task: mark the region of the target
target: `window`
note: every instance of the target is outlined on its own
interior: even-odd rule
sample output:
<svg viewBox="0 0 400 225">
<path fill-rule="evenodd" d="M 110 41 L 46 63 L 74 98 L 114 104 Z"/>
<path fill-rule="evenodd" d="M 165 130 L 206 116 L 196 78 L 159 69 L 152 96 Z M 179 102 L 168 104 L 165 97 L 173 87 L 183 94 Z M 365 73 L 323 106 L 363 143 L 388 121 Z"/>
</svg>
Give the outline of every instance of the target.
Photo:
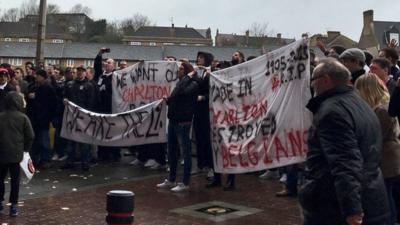
<svg viewBox="0 0 400 225">
<path fill-rule="evenodd" d="M 154 42 L 149 42 L 149 46 L 155 46 L 158 45 Z"/>
<path fill-rule="evenodd" d="M 163 45 L 174 45 L 174 43 L 163 43 Z"/>
<path fill-rule="evenodd" d="M 84 63 L 85 67 L 93 67 L 94 65 L 94 60 L 84 60 Z"/>
<path fill-rule="evenodd" d="M 22 66 L 22 59 L 20 58 L 9 58 L 8 61 L 9 64 L 13 66 Z"/>
<path fill-rule="evenodd" d="M 11 42 L 13 40 L 10 38 L 4 38 L 4 41 L 7 42 Z"/>
<path fill-rule="evenodd" d="M 52 43 L 64 43 L 64 40 L 60 39 L 54 39 L 53 38 Z"/>
<path fill-rule="evenodd" d="M 59 64 L 59 60 L 55 59 L 45 59 L 45 65 L 58 65 Z"/>
<path fill-rule="evenodd" d="M 179 45 L 183 46 L 187 46 L 187 43 L 182 43 Z"/>
<path fill-rule="evenodd" d="M 29 38 L 19 38 L 19 42 L 30 42 Z"/>
<path fill-rule="evenodd" d="M 143 44 L 140 42 L 130 42 L 130 46 L 131 45 L 139 46 Z"/>
<path fill-rule="evenodd" d="M 389 36 L 389 41 L 393 40 L 394 39 L 398 44 L 399 42 L 399 34 L 397 33 L 390 33 Z"/>
<path fill-rule="evenodd" d="M 74 66 L 75 64 L 74 60 L 72 59 L 68 59 L 66 62 L 66 66 Z"/>
</svg>

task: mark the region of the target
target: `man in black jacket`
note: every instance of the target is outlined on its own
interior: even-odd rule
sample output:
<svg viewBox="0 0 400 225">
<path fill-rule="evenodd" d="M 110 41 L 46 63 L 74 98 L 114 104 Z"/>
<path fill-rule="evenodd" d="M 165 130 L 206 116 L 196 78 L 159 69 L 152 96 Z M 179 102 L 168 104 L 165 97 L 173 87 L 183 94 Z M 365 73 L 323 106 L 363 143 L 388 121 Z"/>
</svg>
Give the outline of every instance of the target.
<svg viewBox="0 0 400 225">
<path fill-rule="evenodd" d="M 94 71 L 95 69 L 94 81 L 97 82 L 97 88 L 99 96 L 98 100 L 97 108 L 96 112 L 101 113 L 108 114 L 112 114 L 112 79 L 113 73 L 115 69 L 115 62 L 112 58 L 107 59 L 104 63 L 104 71 L 103 68 L 103 54 L 110 51 L 106 48 L 101 48 L 94 61 Z M 98 159 L 107 161 L 110 160 L 115 161 L 119 161 L 121 156 L 120 155 L 120 149 L 115 147 L 99 146 L 98 151 Z"/>
<path fill-rule="evenodd" d="M 65 97 L 64 101 L 68 100 L 85 109 L 93 112 L 96 100 L 95 92 L 95 88 L 91 82 L 86 78 L 86 70 L 83 66 L 77 67 L 77 78 L 67 83 L 65 90 Z M 82 169 L 85 171 L 89 170 L 90 146 L 89 144 L 80 143 L 68 140 L 67 149 L 67 156 L 66 164 L 62 167 L 65 169 L 73 168 L 74 164 L 75 148 L 79 146 L 81 153 L 81 157 Z"/>
<path fill-rule="evenodd" d="M 307 107 L 314 115 L 313 124 L 309 131 L 308 144 L 309 150 L 307 154 L 305 177 L 305 182 L 300 191 L 300 203 L 303 209 L 304 219 L 304 225 L 345 225 L 381 225 L 386 224 L 389 213 L 388 203 L 383 178 L 379 166 L 380 155 L 382 146 L 382 140 L 379 121 L 371 108 L 357 95 L 352 87 L 347 85 L 350 78 L 350 73 L 344 66 L 334 59 L 324 59 L 315 69 L 311 81 L 317 96 L 311 99 Z"/>
<path fill-rule="evenodd" d="M 35 138 L 34 143 L 32 149 L 31 156 L 35 164 L 42 168 L 48 168 L 52 157 L 52 154 L 50 149 L 49 130 L 50 121 L 51 122 L 55 115 L 55 111 L 53 107 L 57 104 L 56 99 L 56 93 L 53 87 L 49 83 L 47 79 L 48 78 L 47 74 L 45 70 L 40 69 L 36 71 L 35 77 L 36 83 L 36 88 L 34 92 L 30 92 L 28 95 L 30 102 L 28 112 L 29 110 L 29 114 L 35 134 Z"/>
</svg>

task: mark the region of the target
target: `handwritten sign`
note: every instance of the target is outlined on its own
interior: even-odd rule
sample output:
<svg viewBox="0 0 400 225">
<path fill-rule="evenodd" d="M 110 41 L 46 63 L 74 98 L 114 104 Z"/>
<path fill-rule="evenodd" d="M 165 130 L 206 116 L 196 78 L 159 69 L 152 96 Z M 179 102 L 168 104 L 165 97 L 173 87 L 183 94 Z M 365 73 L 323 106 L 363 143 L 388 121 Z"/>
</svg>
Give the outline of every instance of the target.
<svg viewBox="0 0 400 225">
<path fill-rule="evenodd" d="M 160 61 L 145 61 L 133 65 L 122 70 L 116 71 L 114 73 L 112 85 L 113 83 L 112 102 L 113 113 L 118 113 L 128 111 L 157 100 L 162 99 L 163 96 L 169 96 L 178 81 L 178 77 L 177 73 L 178 69 L 178 65 L 176 62 Z"/>
<path fill-rule="evenodd" d="M 63 123 L 61 133 L 61 137 L 83 143 L 107 146 L 129 146 L 153 143 L 166 143 L 166 104 L 164 100 L 159 100 L 133 110 L 122 113 L 114 114 L 102 114 L 91 112 L 80 107 L 71 102 L 65 107 L 63 119 Z"/>
<path fill-rule="evenodd" d="M 311 97 L 309 85 L 310 81 L 309 54 L 308 41 L 300 40 L 287 46 L 242 64 L 212 73 L 210 80 L 210 111 L 214 165 L 217 172 L 230 173 L 241 173 L 283 166 L 304 161 L 307 150 L 307 133 L 311 123 L 311 114 L 306 110 L 305 106 Z"/>
</svg>

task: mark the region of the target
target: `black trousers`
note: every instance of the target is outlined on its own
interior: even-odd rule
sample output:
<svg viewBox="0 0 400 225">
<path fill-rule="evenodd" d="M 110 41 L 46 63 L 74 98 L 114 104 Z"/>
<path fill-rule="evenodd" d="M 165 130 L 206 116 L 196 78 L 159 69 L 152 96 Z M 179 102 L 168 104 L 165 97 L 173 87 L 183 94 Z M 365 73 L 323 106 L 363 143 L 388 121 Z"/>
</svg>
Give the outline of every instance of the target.
<svg viewBox="0 0 400 225">
<path fill-rule="evenodd" d="M 4 201 L 5 187 L 5 186 L 4 182 L 8 172 L 10 172 L 11 182 L 11 190 L 9 200 L 9 202 L 13 204 L 17 204 L 18 202 L 19 191 L 20 177 L 20 167 L 19 163 L 10 163 L 8 164 L 0 164 L 0 182 L 1 180 L 0 189 L 0 202 Z"/>
</svg>

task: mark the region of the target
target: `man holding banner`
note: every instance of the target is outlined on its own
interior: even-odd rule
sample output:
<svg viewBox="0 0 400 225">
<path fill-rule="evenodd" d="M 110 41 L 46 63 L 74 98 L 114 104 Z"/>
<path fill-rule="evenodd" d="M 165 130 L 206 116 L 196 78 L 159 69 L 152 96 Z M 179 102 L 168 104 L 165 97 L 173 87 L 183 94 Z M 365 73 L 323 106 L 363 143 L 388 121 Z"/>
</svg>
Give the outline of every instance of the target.
<svg viewBox="0 0 400 225">
<path fill-rule="evenodd" d="M 71 101 L 83 108 L 89 110 L 93 110 L 95 106 L 96 99 L 95 92 L 95 88 L 91 82 L 86 78 L 86 70 L 83 66 L 77 67 L 77 78 L 74 80 L 67 83 L 65 90 L 65 97 L 64 102 Z M 67 149 L 67 153 L 68 157 L 65 165 L 61 168 L 65 169 L 74 168 L 74 163 L 75 151 L 78 146 L 81 152 L 81 156 L 82 168 L 85 172 L 89 170 L 90 146 L 89 144 L 77 142 L 68 139 Z"/>
<path fill-rule="evenodd" d="M 194 113 L 198 92 L 198 79 L 194 77 L 196 73 L 191 65 L 186 62 L 182 62 L 178 71 L 179 80 L 171 94 L 167 99 L 168 109 L 168 117 L 169 121 L 168 128 L 168 156 L 170 168 L 169 177 L 163 183 L 157 184 L 157 188 L 172 188 L 171 191 L 176 192 L 180 192 L 188 190 L 190 181 L 192 160 L 191 157 L 191 150 L 190 131 Z M 183 183 L 175 184 L 176 180 L 178 159 L 180 149 L 183 153 L 184 165 Z"/>
</svg>

